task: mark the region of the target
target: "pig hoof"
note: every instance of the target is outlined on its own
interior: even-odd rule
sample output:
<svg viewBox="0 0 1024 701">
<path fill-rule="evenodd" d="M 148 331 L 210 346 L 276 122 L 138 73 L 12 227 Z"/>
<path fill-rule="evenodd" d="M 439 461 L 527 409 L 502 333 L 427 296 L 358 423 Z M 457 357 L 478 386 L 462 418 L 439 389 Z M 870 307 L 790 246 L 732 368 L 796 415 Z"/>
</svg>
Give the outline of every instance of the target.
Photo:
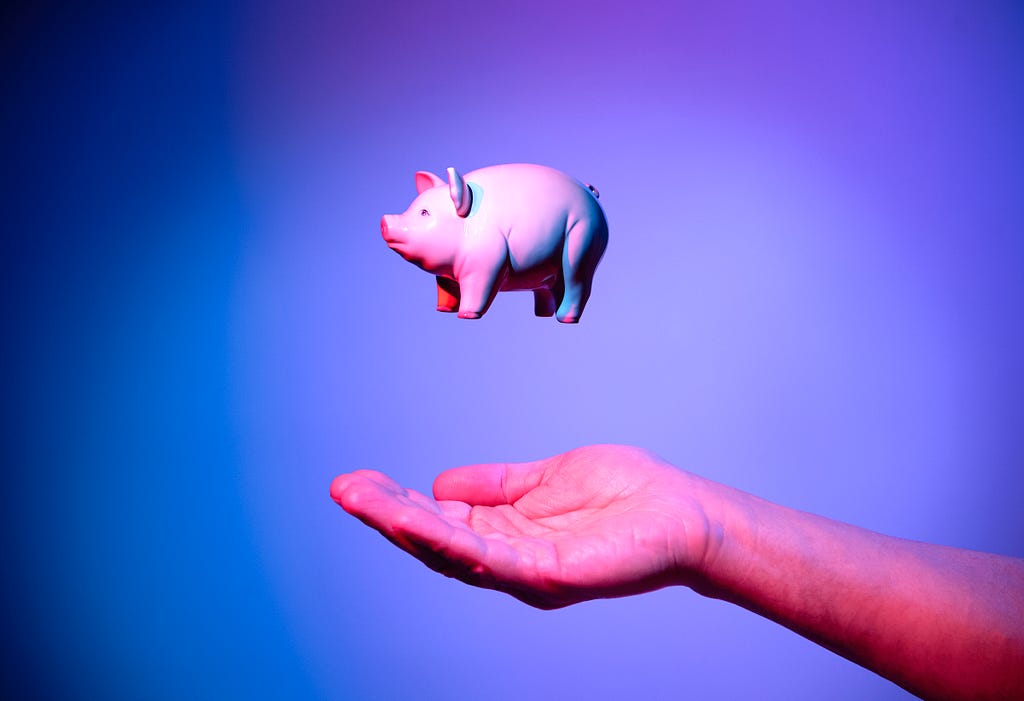
<svg viewBox="0 0 1024 701">
<path fill-rule="evenodd" d="M 479 319 L 482 315 L 478 312 L 465 311 L 461 311 L 457 314 L 459 318 L 470 319 Z"/>
<path fill-rule="evenodd" d="M 451 313 L 457 311 L 457 308 L 455 307 L 437 306 L 437 311 L 440 312 Z"/>
<path fill-rule="evenodd" d="M 558 317 L 557 320 L 562 323 L 569 324 L 575 324 L 579 323 L 579 316 L 566 316 L 564 317 Z"/>
</svg>

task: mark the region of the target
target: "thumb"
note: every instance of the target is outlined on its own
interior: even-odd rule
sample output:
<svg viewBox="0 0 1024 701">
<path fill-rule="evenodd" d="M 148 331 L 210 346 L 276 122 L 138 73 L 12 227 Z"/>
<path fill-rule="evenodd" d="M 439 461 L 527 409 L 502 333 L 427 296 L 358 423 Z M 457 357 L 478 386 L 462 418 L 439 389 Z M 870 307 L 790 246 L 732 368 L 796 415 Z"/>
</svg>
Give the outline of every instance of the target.
<svg viewBox="0 0 1024 701">
<path fill-rule="evenodd" d="M 462 501 L 471 505 L 490 506 L 513 503 L 540 484 L 544 473 L 545 461 L 523 463 L 501 463 L 472 465 L 450 469 L 438 475 L 433 484 L 434 499 Z"/>
</svg>

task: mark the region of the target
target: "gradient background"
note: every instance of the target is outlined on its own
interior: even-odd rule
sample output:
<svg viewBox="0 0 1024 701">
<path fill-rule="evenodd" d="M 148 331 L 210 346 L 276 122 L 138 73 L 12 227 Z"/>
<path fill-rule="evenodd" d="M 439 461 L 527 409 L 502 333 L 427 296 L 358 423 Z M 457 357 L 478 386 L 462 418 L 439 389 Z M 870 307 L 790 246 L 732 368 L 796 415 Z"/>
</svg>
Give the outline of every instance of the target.
<svg viewBox="0 0 1024 701">
<path fill-rule="evenodd" d="M 335 473 L 370 466 L 426 492 L 436 472 L 461 463 L 534 459 L 595 441 L 640 444 L 689 469 L 780 502 L 896 535 L 1022 556 L 1024 485 L 1024 14 L 1017 3 L 668 3 L 406 3 L 382 1 L 364 4 L 324 2 L 182 3 L 71 8 L 25 1 L 7 7 L 2 27 L 4 414 L 2 685 L 4 698 L 205 699 L 906 698 L 895 686 L 750 613 L 678 589 L 548 613 L 437 576 L 337 509 L 326 491 Z M 581 326 L 534 319 L 529 294 L 503 294 L 479 323 L 435 313 L 433 279 L 394 256 L 379 238 L 378 218 L 408 206 L 416 169 L 473 168 L 509 161 L 543 162 L 599 186 L 612 238 Z"/>
</svg>

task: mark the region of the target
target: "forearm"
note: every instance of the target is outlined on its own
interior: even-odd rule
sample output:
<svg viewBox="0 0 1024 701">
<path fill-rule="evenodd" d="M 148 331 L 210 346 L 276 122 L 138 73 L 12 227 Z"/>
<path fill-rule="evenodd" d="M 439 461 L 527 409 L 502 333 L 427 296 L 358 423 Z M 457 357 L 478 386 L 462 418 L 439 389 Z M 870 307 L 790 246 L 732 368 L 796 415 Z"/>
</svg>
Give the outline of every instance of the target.
<svg viewBox="0 0 1024 701">
<path fill-rule="evenodd" d="M 716 506 L 710 515 L 711 537 L 697 591 L 738 604 L 777 622 L 924 697 L 937 699 L 1024 698 L 1024 561 L 894 538 L 778 505 L 710 482 L 707 502 Z"/>
</svg>

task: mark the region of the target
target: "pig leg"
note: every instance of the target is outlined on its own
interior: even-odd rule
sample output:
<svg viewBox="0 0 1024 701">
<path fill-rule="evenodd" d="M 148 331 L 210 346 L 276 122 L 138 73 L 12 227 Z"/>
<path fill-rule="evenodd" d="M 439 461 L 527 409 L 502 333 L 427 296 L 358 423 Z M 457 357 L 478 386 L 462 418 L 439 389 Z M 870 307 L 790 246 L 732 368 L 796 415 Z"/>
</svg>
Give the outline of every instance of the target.
<svg viewBox="0 0 1024 701">
<path fill-rule="evenodd" d="M 607 243 L 607 226 L 603 223 L 596 225 L 581 219 L 575 223 L 567 234 L 562 257 L 562 276 L 564 284 L 564 295 L 557 309 L 556 318 L 563 323 L 577 323 L 590 296 L 593 276 Z"/>
<path fill-rule="evenodd" d="M 551 317 L 555 313 L 556 305 L 554 295 L 550 288 L 544 287 L 533 290 L 534 298 L 535 316 L 540 317 Z"/>
<path fill-rule="evenodd" d="M 550 317 L 554 315 L 555 311 L 562 302 L 564 295 L 564 286 L 561 273 L 555 277 L 550 287 L 545 287 L 534 290 L 535 311 L 535 315 L 539 317 Z"/>
<path fill-rule="evenodd" d="M 475 319 L 482 317 L 492 303 L 500 285 L 499 276 L 500 266 L 499 270 L 491 271 L 477 269 L 465 275 L 458 280 L 461 293 L 458 318 Z"/>
<path fill-rule="evenodd" d="M 506 238 L 496 230 L 477 232 L 470 251 L 463 257 L 456 260 L 454 267 L 455 276 L 459 284 L 461 294 L 458 317 L 470 319 L 481 318 L 490 306 L 497 292 L 505 281 L 508 274 L 508 251 Z"/>
<path fill-rule="evenodd" d="M 437 286 L 437 311 L 444 312 L 455 312 L 458 310 L 460 301 L 460 288 L 458 282 L 449 278 L 440 276 L 436 276 Z"/>
</svg>

